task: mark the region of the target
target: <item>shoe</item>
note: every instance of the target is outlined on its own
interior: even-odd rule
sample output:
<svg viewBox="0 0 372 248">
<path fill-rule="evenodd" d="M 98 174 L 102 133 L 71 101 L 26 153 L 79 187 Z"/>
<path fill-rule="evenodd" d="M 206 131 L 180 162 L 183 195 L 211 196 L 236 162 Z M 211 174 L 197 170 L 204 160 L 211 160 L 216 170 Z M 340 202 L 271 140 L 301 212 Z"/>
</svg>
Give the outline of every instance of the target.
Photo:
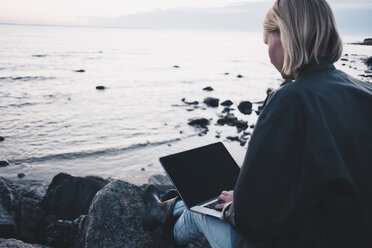
<svg viewBox="0 0 372 248">
<path fill-rule="evenodd" d="M 173 215 L 173 209 L 175 204 L 179 197 L 175 197 L 165 201 L 161 202 L 160 197 L 160 191 L 153 185 L 149 185 L 145 190 L 143 196 L 143 200 L 147 208 L 147 210 L 142 220 L 142 225 L 145 230 L 150 231 L 155 230 L 158 226 L 166 227 L 170 227 L 174 225 L 176 219 Z"/>
</svg>

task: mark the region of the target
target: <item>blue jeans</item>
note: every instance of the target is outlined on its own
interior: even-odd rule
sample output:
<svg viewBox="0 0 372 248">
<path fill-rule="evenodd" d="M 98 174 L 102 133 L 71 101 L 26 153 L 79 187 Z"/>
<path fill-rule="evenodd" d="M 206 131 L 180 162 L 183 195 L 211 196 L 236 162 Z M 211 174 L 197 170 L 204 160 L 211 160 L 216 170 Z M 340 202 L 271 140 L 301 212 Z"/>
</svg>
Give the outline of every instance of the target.
<svg viewBox="0 0 372 248">
<path fill-rule="evenodd" d="M 237 242 L 240 237 L 228 223 L 221 220 L 217 218 L 211 216 L 199 214 L 188 210 L 185 205 L 183 201 L 178 201 L 175 205 L 173 211 L 173 216 L 179 217 L 174 227 L 174 237 L 178 245 L 185 245 L 190 243 L 196 240 L 201 237 L 201 234 L 205 236 L 212 248 L 233 248 Z"/>
</svg>

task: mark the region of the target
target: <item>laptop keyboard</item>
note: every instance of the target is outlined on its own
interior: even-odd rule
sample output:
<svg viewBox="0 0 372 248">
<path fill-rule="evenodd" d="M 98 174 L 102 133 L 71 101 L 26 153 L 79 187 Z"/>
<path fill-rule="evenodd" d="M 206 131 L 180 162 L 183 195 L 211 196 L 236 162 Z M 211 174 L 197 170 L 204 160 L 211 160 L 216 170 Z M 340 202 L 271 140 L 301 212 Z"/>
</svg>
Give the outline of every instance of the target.
<svg viewBox="0 0 372 248">
<path fill-rule="evenodd" d="M 219 211 L 220 211 L 221 213 L 222 209 L 216 209 L 215 210 L 215 206 L 219 203 L 218 200 L 216 200 L 214 201 L 209 204 L 204 206 L 205 207 L 210 209 L 214 209 L 214 210 Z"/>
</svg>

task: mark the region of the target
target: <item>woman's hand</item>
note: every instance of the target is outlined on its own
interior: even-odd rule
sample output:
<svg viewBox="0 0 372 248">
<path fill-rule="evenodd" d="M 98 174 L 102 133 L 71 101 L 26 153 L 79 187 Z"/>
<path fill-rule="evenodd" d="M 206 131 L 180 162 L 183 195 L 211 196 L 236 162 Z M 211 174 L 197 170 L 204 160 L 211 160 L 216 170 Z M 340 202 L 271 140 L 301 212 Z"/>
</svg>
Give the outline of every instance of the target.
<svg viewBox="0 0 372 248">
<path fill-rule="evenodd" d="M 232 201 L 233 201 L 233 192 L 235 191 L 231 190 L 229 191 L 222 191 L 220 196 L 218 198 L 219 204 L 218 204 L 214 207 L 217 209 L 223 209 L 223 208 L 225 205 L 226 204 Z"/>
</svg>

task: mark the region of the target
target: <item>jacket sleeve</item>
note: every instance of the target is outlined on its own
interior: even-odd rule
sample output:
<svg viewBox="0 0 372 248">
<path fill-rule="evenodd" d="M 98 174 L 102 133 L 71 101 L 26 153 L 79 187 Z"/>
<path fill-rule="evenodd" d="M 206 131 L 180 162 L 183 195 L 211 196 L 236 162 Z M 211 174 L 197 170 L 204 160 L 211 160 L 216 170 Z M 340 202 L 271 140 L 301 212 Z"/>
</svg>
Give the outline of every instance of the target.
<svg viewBox="0 0 372 248">
<path fill-rule="evenodd" d="M 301 98 L 285 86 L 280 91 L 275 92 L 264 109 L 253 132 L 246 155 L 234 192 L 234 201 L 224 213 L 223 218 L 231 224 L 236 231 L 248 239 L 253 240 L 265 240 L 277 238 L 295 229 L 304 217 L 309 209 L 314 206 L 320 197 L 320 193 L 322 189 L 322 181 L 319 177 L 321 170 L 311 157 L 307 155 L 305 143 L 307 126 L 305 109 L 301 102 Z"/>
</svg>

